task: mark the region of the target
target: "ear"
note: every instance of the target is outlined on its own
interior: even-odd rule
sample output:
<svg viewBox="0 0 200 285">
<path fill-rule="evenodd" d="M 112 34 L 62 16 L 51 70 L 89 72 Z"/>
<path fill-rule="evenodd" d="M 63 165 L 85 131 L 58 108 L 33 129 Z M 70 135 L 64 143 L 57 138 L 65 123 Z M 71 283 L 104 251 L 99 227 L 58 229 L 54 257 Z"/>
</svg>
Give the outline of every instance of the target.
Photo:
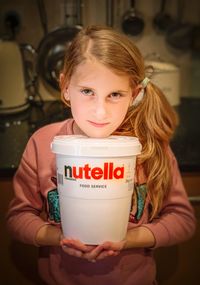
<svg viewBox="0 0 200 285">
<path fill-rule="evenodd" d="M 69 94 L 66 83 L 64 82 L 65 77 L 63 73 L 60 73 L 59 79 L 61 88 L 63 90 L 61 90 L 63 93 L 63 97 L 64 95 L 65 100 L 69 100 Z M 63 84 L 65 83 L 65 85 Z"/>
<path fill-rule="evenodd" d="M 59 78 L 60 85 L 62 85 L 64 81 L 64 74 L 62 73 L 60 73 Z"/>
<path fill-rule="evenodd" d="M 59 82 L 62 90 L 67 89 L 68 81 L 66 81 L 65 75 L 62 73 L 60 73 L 59 78 Z"/>
<path fill-rule="evenodd" d="M 70 101 L 70 98 L 68 89 L 66 89 L 63 94 L 64 97 L 66 101 Z"/>
</svg>

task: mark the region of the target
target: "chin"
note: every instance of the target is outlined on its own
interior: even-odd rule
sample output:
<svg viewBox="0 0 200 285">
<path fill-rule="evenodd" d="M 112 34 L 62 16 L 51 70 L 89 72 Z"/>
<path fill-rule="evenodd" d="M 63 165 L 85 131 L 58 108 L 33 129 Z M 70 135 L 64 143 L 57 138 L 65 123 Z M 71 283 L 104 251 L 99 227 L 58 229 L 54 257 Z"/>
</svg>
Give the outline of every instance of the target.
<svg viewBox="0 0 200 285">
<path fill-rule="evenodd" d="M 108 138 L 110 136 L 108 135 L 101 135 L 97 136 L 91 136 L 91 138 Z"/>
<path fill-rule="evenodd" d="M 106 138 L 110 136 L 112 134 L 110 133 L 93 132 L 85 132 L 85 133 L 88 137 L 95 138 Z"/>
</svg>

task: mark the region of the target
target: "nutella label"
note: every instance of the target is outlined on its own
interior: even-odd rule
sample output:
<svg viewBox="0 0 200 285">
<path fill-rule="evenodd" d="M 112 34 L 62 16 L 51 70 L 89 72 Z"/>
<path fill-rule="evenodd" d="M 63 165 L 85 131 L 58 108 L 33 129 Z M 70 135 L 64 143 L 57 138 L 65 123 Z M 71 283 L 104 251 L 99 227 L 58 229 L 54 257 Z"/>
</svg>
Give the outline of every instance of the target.
<svg viewBox="0 0 200 285">
<path fill-rule="evenodd" d="M 117 198 L 122 196 L 131 195 L 133 188 L 134 171 L 135 165 L 135 161 L 133 157 L 119 158 L 95 158 L 73 157 L 69 157 L 59 156 L 57 166 L 57 174 L 59 190 L 62 195 L 66 195 L 72 197 L 80 197 L 89 199 L 98 198 L 107 198 L 105 197 Z"/>
<path fill-rule="evenodd" d="M 115 166 L 113 162 L 105 162 L 102 167 L 93 167 L 88 163 L 83 166 L 78 166 L 80 167 L 75 166 L 67 165 L 64 166 L 64 170 L 65 178 L 69 180 L 83 179 L 87 179 L 100 180 L 100 179 L 107 180 L 115 179 L 119 180 L 124 178 L 124 166 Z"/>
</svg>

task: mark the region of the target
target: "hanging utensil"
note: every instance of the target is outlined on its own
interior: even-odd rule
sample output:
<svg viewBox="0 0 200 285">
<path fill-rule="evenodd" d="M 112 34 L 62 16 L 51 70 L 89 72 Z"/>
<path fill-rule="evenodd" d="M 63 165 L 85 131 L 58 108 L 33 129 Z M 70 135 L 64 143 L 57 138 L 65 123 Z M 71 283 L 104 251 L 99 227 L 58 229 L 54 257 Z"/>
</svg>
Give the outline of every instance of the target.
<svg viewBox="0 0 200 285">
<path fill-rule="evenodd" d="M 113 15 L 114 5 L 113 0 L 106 0 L 106 20 L 107 26 L 108 26 L 112 27 L 113 25 Z"/>
<path fill-rule="evenodd" d="M 141 15 L 137 10 L 136 12 L 135 4 L 135 0 L 131 0 L 130 3 L 131 7 L 128 11 L 127 10 L 123 16 L 122 21 L 122 28 L 124 32 L 125 33 L 129 35 L 136 36 L 137 36 L 143 32 L 145 24 L 144 25 L 144 21 Z"/>
<path fill-rule="evenodd" d="M 42 0 L 37 0 L 37 2 L 40 18 L 41 23 L 44 33 L 44 35 L 47 35 L 48 31 L 48 26 L 47 17 L 46 10 L 44 5 L 44 1 Z"/>
<path fill-rule="evenodd" d="M 197 52 L 199 55 L 200 51 L 200 5 L 196 5 L 198 6 L 196 7 L 198 10 L 198 18 L 199 20 L 198 24 L 195 25 L 193 30 L 192 37 L 192 45 L 191 47 L 192 51 Z"/>
<path fill-rule="evenodd" d="M 184 6 L 185 2 L 182 0 L 178 0 L 177 5 L 177 20 L 167 31 L 166 36 L 166 40 L 169 45 L 174 48 L 177 49 L 184 51 L 188 51 L 191 47 L 192 41 L 193 25 L 189 24 L 191 23 L 183 22 L 183 12 L 185 7 Z"/>
<path fill-rule="evenodd" d="M 166 6 L 166 0 L 161 0 L 161 5 L 159 13 L 157 13 L 153 20 L 153 25 L 155 29 L 159 32 L 163 33 L 163 32 L 167 31 L 168 28 L 172 25 L 173 21 L 171 16 L 165 12 Z"/>
</svg>

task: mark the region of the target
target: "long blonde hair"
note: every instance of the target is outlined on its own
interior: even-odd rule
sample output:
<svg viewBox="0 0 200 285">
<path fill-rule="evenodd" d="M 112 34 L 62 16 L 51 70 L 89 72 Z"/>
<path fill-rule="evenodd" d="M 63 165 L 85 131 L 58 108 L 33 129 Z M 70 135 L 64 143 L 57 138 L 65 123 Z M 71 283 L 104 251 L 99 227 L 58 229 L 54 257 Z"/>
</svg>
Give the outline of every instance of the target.
<svg viewBox="0 0 200 285">
<path fill-rule="evenodd" d="M 152 83 L 150 81 L 145 89 L 145 95 L 141 102 L 136 106 L 132 106 L 129 108 L 125 118 L 120 127 L 116 130 L 115 134 L 120 135 L 137 136 L 142 144 L 142 152 L 137 162 L 144 166 L 144 170 L 147 177 L 148 194 L 150 198 L 152 209 L 150 218 L 153 219 L 159 212 L 162 206 L 163 200 L 169 190 L 171 183 L 171 177 L 169 159 L 167 152 L 167 147 L 176 127 L 178 121 L 177 116 L 174 110 L 170 105 L 159 88 Z M 97 26 L 90 26 L 80 31 L 70 45 L 66 53 L 63 70 L 63 79 L 60 83 L 62 100 L 68 105 L 70 104 L 64 97 L 65 88 L 77 66 L 89 57 L 93 57 L 116 73 L 128 75 L 133 88 L 139 84 L 145 77 L 146 69 L 141 53 L 135 45 L 125 35 L 121 34 L 109 27 Z"/>
</svg>

